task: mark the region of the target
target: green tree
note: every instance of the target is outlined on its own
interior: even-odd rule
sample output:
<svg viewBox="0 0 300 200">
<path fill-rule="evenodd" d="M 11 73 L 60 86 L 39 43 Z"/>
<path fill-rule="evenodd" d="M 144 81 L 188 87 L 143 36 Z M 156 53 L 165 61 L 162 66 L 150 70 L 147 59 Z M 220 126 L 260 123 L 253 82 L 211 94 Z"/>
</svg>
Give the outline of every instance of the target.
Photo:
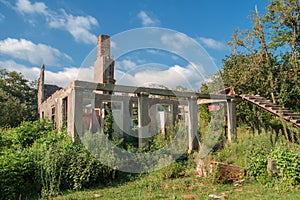
<svg viewBox="0 0 300 200">
<path fill-rule="evenodd" d="M 221 72 L 225 87 L 233 86 L 237 94 L 258 94 L 295 111 L 300 111 L 300 82 L 299 57 L 300 27 L 299 0 L 270 0 L 266 13 L 261 16 L 257 8 L 252 13 L 252 28 L 248 30 L 236 30 L 232 36 L 232 40 L 228 43 L 232 48 L 231 54 L 227 56 L 223 61 L 223 67 Z M 244 102 L 242 102 L 237 105 L 237 119 L 241 122 L 246 123 L 252 127 L 258 128 L 262 121 L 264 125 L 271 119 L 266 113 L 261 112 L 254 107 Z"/>
<path fill-rule="evenodd" d="M 252 29 L 244 31 L 235 31 L 233 35 L 233 40 L 228 44 L 232 46 L 232 53 L 224 59 L 224 66 L 222 72 L 222 77 L 226 86 L 231 85 L 235 87 L 235 91 L 240 94 L 259 94 L 296 111 L 300 111 L 300 102 L 299 95 L 300 91 L 299 72 L 299 43 L 300 39 L 299 28 L 300 23 L 299 8 L 299 0 L 270 0 L 270 4 L 267 7 L 267 12 L 261 16 L 256 8 L 252 18 L 253 25 Z"/>
<path fill-rule="evenodd" d="M 276 67 L 278 68 L 277 72 L 278 86 L 278 99 L 280 103 L 295 110 L 300 111 L 300 99 L 299 95 L 300 91 L 300 58 L 299 54 L 300 48 L 300 11 L 299 0 L 270 0 L 270 5 L 267 6 L 268 10 L 263 19 L 266 26 L 270 30 L 269 39 L 269 48 L 274 52 L 278 52 L 278 56 L 277 59 L 279 63 Z"/>
<path fill-rule="evenodd" d="M 4 69 L 0 69 L 0 127 L 14 127 L 19 125 L 23 121 L 32 121 L 37 119 L 37 91 L 34 86 L 34 82 L 31 82 L 23 77 L 23 75 L 14 71 L 10 72 Z"/>
<path fill-rule="evenodd" d="M 292 64 L 295 75 L 297 75 L 299 70 L 300 31 L 300 11 L 299 0 L 270 0 L 270 5 L 267 6 L 268 12 L 264 16 L 264 20 L 268 28 L 272 30 L 272 34 L 269 39 L 270 39 L 270 47 L 277 49 L 281 47 L 281 52 L 290 54 L 290 58 L 289 60 Z M 296 78 L 300 78 L 297 76 L 293 76 Z"/>
</svg>

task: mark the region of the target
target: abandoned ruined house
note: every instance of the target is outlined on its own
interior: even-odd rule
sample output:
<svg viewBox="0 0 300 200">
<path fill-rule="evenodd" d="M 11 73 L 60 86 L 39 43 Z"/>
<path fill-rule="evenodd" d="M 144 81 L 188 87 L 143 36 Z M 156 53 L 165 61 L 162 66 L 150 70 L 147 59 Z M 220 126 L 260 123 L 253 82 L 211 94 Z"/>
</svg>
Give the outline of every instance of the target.
<svg viewBox="0 0 300 200">
<path fill-rule="evenodd" d="M 91 109 L 92 100 L 87 98 L 92 96 L 94 87 L 93 83 L 106 83 L 113 84 L 115 83 L 114 76 L 114 61 L 110 57 L 110 38 L 106 35 L 101 35 L 98 39 L 98 48 L 97 57 L 94 66 L 94 82 L 75 81 L 69 84 L 66 88 L 62 88 L 55 85 L 44 84 L 44 72 L 45 68 L 43 64 L 42 66 L 38 83 L 38 109 L 39 117 L 42 118 L 47 117 L 53 120 L 57 128 L 65 126 L 72 137 L 75 138 L 75 132 L 86 130 L 90 129 L 92 117 L 92 114 L 96 114 L 99 118 L 101 115 L 101 109 Z M 82 115 L 83 129 L 75 126 L 76 114 L 76 109 L 81 110 L 83 104 L 85 106 Z M 87 87 L 85 92 L 83 86 L 85 84 L 89 84 L 90 92 Z M 87 92 L 87 95 L 83 94 Z"/>
<path fill-rule="evenodd" d="M 42 66 L 38 83 L 38 110 L 40 119 L 46 117 L 53 120 L 57 128 L 65 127 L 74 141 L 78 136 L 82 136 L 86 131 L 97 132 L 103 130 L 104 112 L 105 105 L 109 104 L 112 110 L 114 118 L 114 127 L 122 134 L 130 134 L 135 125 L 138 131 L 139 144 L 144 145 L 147 141 L 147 134 L 152 131 L 163 131 L 166 123 L 174 123 L 178 119 L 185 119 L 189 128 L 189 148 L 193 148 L 194 143 L 193 138 L 197 135 L 198 123 L 198 108 L 197 104 L 222 102 L 226 105 L 228 118 L 228 139 L 230 140 L 231 136 L 234 132 L 235 123 L 234 116 L 235 109 L 234 97 L 227 95 L 213 95 L 188 92 L 181 92 L 158 88 L 136 87 L 130 86 L 116 85 L 114 77 L 114 61 L 110 55 L 110 37 L 106 35 L 100 35 L 97 43 L 98 47 L 97 56 L 94 65 L 94 80 L 90 82 L 75 80 L 66 87 L 62 88 L 44 83 L 44 64 Z"/>
</svg>

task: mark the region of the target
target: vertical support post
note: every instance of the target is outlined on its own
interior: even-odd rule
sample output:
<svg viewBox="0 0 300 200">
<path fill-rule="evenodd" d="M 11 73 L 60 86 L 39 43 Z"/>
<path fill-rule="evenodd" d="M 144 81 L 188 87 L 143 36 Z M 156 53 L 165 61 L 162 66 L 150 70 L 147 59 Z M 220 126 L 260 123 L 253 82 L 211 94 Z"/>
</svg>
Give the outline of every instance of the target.
<svg viewBox="0 0 300 200">
<path fill-rule="evenodd" d="M 232 118 L 231 116 L 232 123 L 231 121 L 232 127 L 232 134 L 233 134 L 235 138 L 237 138 L 236 123 L 236 101 L 233 99 L 231 100 L 232 104 L 231 111 L 232 109 Z"/>
<path fill-rule="evenodd" d="M 67 127 L 68 135 L 72 137 L 73 138 L 74 133 L 73 112 L 74 114 L 73 109 L 73 102 L 72 98 L 73 96 L 73 92 L 72 92 L 68 94 L 67 99 Z"/>
<path fill-rule="evenodd" d="M 63 101 L 61 97 L 56 99 L 57 103 L 56 101 L 57 113 L 56 117 L 57 127 L 59 128 L 63 127 L 63 117 L 64 119 L 63 114 Z"/>
<path fill-rule="evenodd" d="M 228 141 L 231 142 L 232 142 L 232 138 L 235 134 L 236 124 L 236 116 L 235 112 L 236 108 L 235 109 L 236 104 L 234 100 L 232 99 L 228 99 L 230 100 L 227 100 L 227 131 Z"/>
<path fill-rule="evenodd" d="M 138 134 L 139 148 L 143 148 L 148 147 L 148 139 L 147 139 L 149 132 L 149 121 L 150 123 L 149 114 L 149 98 L 149 94 L 145 92 L 142 92 L 138 94 Z"/>
<path fill-rule="evenodd" d="M 188 99 L 189 115 L 189 121 L 188 138 L 189 150 L 187 151 L 191 152 L 196 149 L 197 149 L 196 142 L 196 136 L 198 128 L 198 113 L 197 98 L 195 97 L 191 97 Z"/>
<path fill-rule="evenodd" d="M 172 105 L 172 112 L 171 110 L 172 116 L 172 122 L 174 126 L 176 123 L 177 118 L 178 114 L 178 102 L 173 102 Z"/>
<path fill-rule="evenodd" d="M 97 132 L 101 132 L 103 129 L 103 121 L 102 119 L 103 115 L 102 110 L 103 106 L 101 96 L 101 94 L 94 94 L 94 106 L 92 120 L 92 131 L 93 133 Z"/>
<path fill-rule="evenodd" d="M 130 106 L 131 106 L 130 102 L 130 98 L 128 97 L 124 97 L 123 100 L 123 105 L 122 109 L 123 115 L 123 128 L 122 126 L 123 136 L 127 137 L 125 136 L 127 135 L 131 135 L 130 127 L 131 123 Z"/>
<path fill-rule="evenodd" d="M 160 131 L 161 130 L 157 128 L 161 126 L 159 125 L 161 124 L 158 124 L 160 121 L 158 117 L 157 119 L 158 115 L 157 105 L 155 101 L 150 101 L 149 104 L 149 113 L 148 111 L 149 115 L 148 116 L 150 117 L 151 123 L 149 125 L 149 130 L 152 134 L 154 132 L 156 133 Z M 165 127 L 161 127 L 163 129 L 162 131 L 164 135 L 164 128 Z"/>
<path fill-rule="evenodd" d="M 223 119 L 224 134 L 224 135 L 228 140 L 227 136 L 228 138 L 227 134 L 228 135 L 227 118 L 228 118 L 227 115 L 227 101 L 224 101 L 224 103 L 222 103 L 224 109 L 223 112 L 224 112 Z"/>
<path fill-rule="evenodd" d="M 83 89 L 79 87 L 74 87 L 73 96 L 73 111 L 74 117 L 73 115 L 74 123 L 74 127 L 72 135 L 72 140 L 76 142 L 76 141 L 80 138 L 78 137 L 83 135 L 83 110 L 82 106 L 83 98 Z"/>
</svg>

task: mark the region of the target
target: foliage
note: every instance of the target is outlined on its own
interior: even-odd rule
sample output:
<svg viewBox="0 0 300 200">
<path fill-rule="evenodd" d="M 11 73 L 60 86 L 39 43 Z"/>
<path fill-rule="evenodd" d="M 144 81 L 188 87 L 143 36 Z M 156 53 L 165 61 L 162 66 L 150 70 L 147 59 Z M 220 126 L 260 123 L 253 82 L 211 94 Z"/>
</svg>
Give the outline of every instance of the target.
<svg viewBox="0 0 300 200">
<path fill-rule="evenodd" d="M 267 169 L 268 155 L 269 154 L 270 154 L 271 149 L 267 149 L 263 146 L 257 147 L 259 146 L 252 148 L 248 155 L 248 160 L 249 158 L 247 169 L 247 175 L 250 177 L 254 177 L 258 182 L 262 184 L 266 184 L 269 181 Z"/>
<path fill-rule="evenodd" d="M 15 149 L 8 149 L 1 152 L 0 157 L 0 186 L 1 194 L 0 199 L 15 199 L 21 195 L 21 194 L 25 194 L 29 195 L 37 190 L 37 185 L 31 183 L 35 181 L 34 177 L 36 166 L 34 162 L 34 158 L 32 152 L 27 150 Z"/>
<path fill-rule="evenodd" d="M 167 126 L 164 134 L 160 132 L 155 135 L 156 136 L 151 137 L 149 143 L 150 147 L 149 151 L 155 151 L 166 147 L 169 145 L 174 141 L 175 137 L 180 137 L 180 135 L 186 135 L 187 133 L 187 128 L 183 121 L 179 121 L 174 125 L 169 125 Z"/>
<path fill-rule="evenodd" d="M 151 171 L 156 169 L 162 167 L 160 164 L 164 165 L 172 162 L 175 158 L 180 156 L 182 152 L 187 150 L 187 131 L 186 127 L 183 123 L 179 123 L 174 126 L 167 127 L 165 134 L 159 133 L 149 139 L 149 146 L 145 148 L 139 148 L 136 140 L 130 141 L 133 138 L 129 137 L 125 140 L 121 139 L 117 140 L 114 136 L 111 141 L 108 135 L 98 132 L 96 133 L 86 132 L 81 139 L 82 142 L 89 152 L 106 165 L 110 167 L 110 172 L 113 178 L 123 174 L 116 170 L 142 171 Z"/>
<path fill-rule="evenodd" d="M 20 197 L 31 198 L 39 196 L 46 198 L 51 198 L 57 195 L 62 191 L 67 189 L 76 190 L 92 187 L 96 185 L 108 183 L 112 176 L 111 169 L 103 165 L 94 157 L 80 144 L 74 143 L 64 130 L 58 133 L 53 129 L 53 123 L 48 121 L 37 121 L 35 122 L 24 122 L 19 127 L 1 130 L 1 141 L 6 145 L 2 147 L 0 153 L 0 186 L 1 194 L 0 199 L 15 199 Z"/>
<path fill-rule="evenodd" d="M 263 185 L 273 188 L 278 188 L 282 191 L 288 191 L 297 185 L 297 188 L 300 184 L 300 167 L 300 153 L 299 155 L 300 145 L 291 143 L 287 146 L 287 141 L 284 135 L 276 135 L 270 132 L 263 132 L 258 135 L 252 134 L 248 127 L 244 126 L 242 127 L 238 127 L 238 137 L 235 142 L 226 144 L 223 149 L 216 152 L 211 152 L 211 154 L 204 159 L 207 162 L 213 160 L 219 162 L 223 162 L 236 165 L 245 168 L 247 172 L 248 181 L 256 181 Z M 272 174 L 268 169 L 268 162 L 269 158 L 275 160 L 277 169 L 279 170 L 278 174 L 274 170 Z"/>
<path fill-rule="evenodd" d="M 300 32 L 299 28 L 300 26 L 299 18 L 300 14 L 300 6 L 298 0 L 270 0 L 270 5 L 267 6 L 269 12 L 265 13 L 264 19 L 267 24 L 267 28 L 275 30 L 270 37 L 270 48 L 276 49 L 281 48 L 283 52 L 286 47 L 289 50 L 286 52 L 289 56 L 288 60 L 291 64 L 291 67 L 296 77 L 293 78 L 298 79 L 297 75 L 299 70 L 299 58 L 300 42 L 299 38 Z"/>
<path fill-rule="evenodd" d="M 295 186 L 293 190 L 286 192 L 279 190 L 275 187 L 266 187 L 256 182 L 245 180 L 242 184 L 235 183 L 240 186 L 229 184 L 213 184 L 198 176 L 194 171 L 195 167 L 194 165 L 189 165 L 189 160 L 178 162 L 171 167 L 173 167 L 177 165 L 179 169 L 183 169 L 183 171 L 179 173 L 179 177 L 175 172 L 176 177 L 167 178 L 165 173 L 169 173 L 164 169 L 153 172 L 152 173 L 140 174 L 130 181 L 125 183 L 115 182 L 109 187 L 104 187 L 88 190 L 73 192 L 75 191 L 67 191 L 55 198 L 56 200 L 79 199 L 94 199 L 98 197 L 101 199 L 177 199 L 191 198 L 202 199 L 210 199 L 209 195 L 214 194 L 220 196 L 225 196 L 224 199 L 294 199 L 299 199 L 300 195 L 298 186 Z M 176 170 L 178 169 L 174 168 L 172 169 Z"/>
<path fill-rule="evenodd" d="M 231 185 L 213 184 L 194 175 L 195 165 L 192 161 L 193 157 L 183 157 L 162 169 L 136 177 L 129 182 L 123 183 L 127 175 L 118 173 L 119 179 L 113 174 L 113 170 L 103 165 L 90 154 L 86 150 L 82 145 L 73 143 L 70 137 L 63 132 L 59 134 L 51 129 L 51 122 L 34 122 L 29 130 L 35 130 L 40 137 L 34 136 L 35 142 L 26 144 L 26 148 L 17 140 L 13 140 L 12 145 L 5 146 L 1 151 L 0 168 L 0 181 L 1 199 L 29 198 L 37 197 L 48 198 L 58 195 L 65 191 L 74 191 L 107 184 L 116 184 L 116 187 L 105 187 L 101 189 L 76 193 L 64 198 L 83 199 L 95 198 L 94 194 L 102 194 L 104 199 L 124 197 L 141 197 L 141 195 L 151 198 L 168 198 L 172 197 L 181 198 L 181 195 L 187 191 L 198 194 L 202 198 L 206 198 L 215 188 L 217 192 L 232 191 L 227 194 L 230 199 L 240 198 L 241 194 L 246 200 L 249 195 L 246 191 L 236 193 Z M 261 183 L 269 184 L 269 188 L 261 187 L 254 182 L 244 183 L 267 198 L 280 198 L 279 192 L 287 188 L 297 188 L 299 184 L 299 168 L 295 163 L 299 164 L 299 145 L 285 147 L 277 144 L 285 142 L 284 137 L 278 138 L 275 143 L 268 132 L 253 136 L 246 128 L 239 128 L 238 140 L 231 145 L 227 144 L 223 150 L 212 153 L 218 161 L 231 162 L 240 166 L 248 167 L 248 175 L 253 177 Z M 266 171 L 266 160 L 271 157 L 275 158 L 281 174 L 279 177 L 270 177 Z M 3 139 L 7 141 L 12 139 L 15 129 L 8 129 L 1 133 Z M 275 185 L 270 184 L 280 180 L 281 190 L 276 190 Z M 86 136 L 92 141 L 96 139 L 91 133 Z M 288 195 L 297 196 L 296 189 Z M 45 134 L 45 127 L 50 127 Z M 73 196 L 76 194 L 82 194 L 82 196 Z M 246 156 L 247 152 L 251 161 Z M 24 127 L 29 127 L 29 123 Z M 139 158 L 141 163 L 143 158 Z"/>
<path fill-rule="evenodd" d="M 191 169 L 191 166 L 193 166 L 190 160 L 186 159 L 187 160 L 178 160 L 174 162 L 173 162 L 165 167 L 153 173 L 156 176 L 160 176 L 158 177 L 168 179 L 173 178 L 177 178 L 184 175 L 185 174 L 187 170 Z"/>
<path fill-rule="evenodd" d="M 112 174 L 113 179 L 116 171 L 116 163 L 119 161 L 116 158 L 115 152 L 116 146 L 109 139 L 107 135 L 98 132 L 96 133 L 86 132 L 82 138 L 81 137 L 81 141 L 84 146 L 95 158 L 103 161 L 103 158 L 105 158 L 105 164 L 110 167 L 103 167 L 103 169 L 102 169 L 105 173 L 109 175 Z"/>
<path fill-rule="evenodd" d="M 300 111 L 300 101 L 299 96 L 300 90 L 299 55 L 300 45 L 299 41 L 300 35 L 300 20 L 299 22 L 300 9 L 298 0 L 270 0 L 266 13 L 261 16 L 257 8 L 252 14 L 252 29 L 243 31 L 237 30 L 232 34 L 232 41 L 228 43 L 232 48 L 232 52 L 223 61 L 223 67 L 221 71 L 223 81 L 225 86 L 233 86 L 237 94 L 257 94 L 273 100 L 281 105 L 298 112 Z M 271 118 L 258 113 L 249 106 L 241 102 L 237 109 L 237 116 L 240 121 L 254 127 L 258 124 L 258 119 L 262 117 L 269 121 Z"/>
<path fill-rule="evenodd" d="M 37 91 L 35 87 L 35 83 L 28 80 L 23 77 L 23 75 L 14 71 L 13 72 L 9 72 L 4 69 L 0 69 L 0 108 L 1 106 L 0 113 L 0 127 L 14 127 L 18 126 L 21 122 L 26 121 L 32 121 L 37 119 Z"/>
<path fill-rule="evenodd" d="M 113 124 L 113 120 L 114 122 L 112 111 L 110 106 L 112 105 L 108 104 L 105 104 L 105 114 L 104 125 L 104 129 L 103 131 L 105 135 L 107 135 L 110 140 L 112 139 L 113 131 L 114 133 Z"/>
<path fill-rule="evenodd" d="M 24 148 L 31 147 L 34 142 L 38 139 L 45 136 L 51 132 L 54 128 L 52 123 L 46 120 L 40 120 L 42 121 L 28 122 L 22 122 L 18 127 L 14 128 L 8 128 L 0 129 L 0 132 L 2 144 L 2 149 Z"/>
<path fill-rule="evenodd" d="M 36 143 L 36 149 L 43 158 L 39 161 L 40 176 L 42 187 L 42 196 L 48 197 L 55 196 L 61 191 L 66 189 L 77 190 L 94 186 L 96 184 L 102 183 L 109 178 L 110 173 L 107 174 L 106 169 L 109 167 L 104 166 L 95 158 L 82 146 L 79 144 L 75 145 L 69 137 L 64 132 L 59 135 L 54 135 L 48 138 L 43 138 Z"/>
<path fill-rule="evenodd" d="M 300 157 L 299 148 L 298 150 L 290 148 L 286 146 L 280 146 L 274 150 L 271 154 L 272 155 L 270 156 L 276 160 L 276 167 L 280 170 L 279 175 L 280 173 L 280 180 L 282 184 L 287 185 L 293 186 L 294 185 L 300 184 Z"/>
<path fill-rule="evenodd" d="M 249 177 L 253 177 L 262 184 L 271 184 L 275 182 L 280 183 L 283 189 L 288 189 L 295 185 L 300 185 L 300 172 L 299 168 L 300 164 L 300 159 L 299 146 L 295 144 L 293 146 L 289 146 L 282 144 L 278 144 L 274 147 L 272 141 L 267 142 L 258 142 L 257 144 L 253 144 L 249 151 L 247 155 L 247 174 Z M 274 176 L 267 171 L 268 159 L 275 159 L 276 167 L 279 171 L 279 176 Z"/>
<path fill-rule="evenodd" d="M 54 129 L 54 124 L 44 119 L 40 121 L 28 122 L 23 122 L 17 127 L 15 129 L 11 129 L 12 132 L 10 133 L 13 138 L 13 142 L 17 144 L 21 145 L 22 148 L 30 147 L 36 140 L 49 134 L 49 132 L 53 131 Z"/>
</svg>

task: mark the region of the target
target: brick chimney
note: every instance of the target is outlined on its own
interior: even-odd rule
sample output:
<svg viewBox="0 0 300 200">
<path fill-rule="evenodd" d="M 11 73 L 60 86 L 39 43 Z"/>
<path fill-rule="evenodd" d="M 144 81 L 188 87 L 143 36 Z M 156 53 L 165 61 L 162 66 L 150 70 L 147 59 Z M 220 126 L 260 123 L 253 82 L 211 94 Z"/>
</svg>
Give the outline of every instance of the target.
<svg viewBox="0 0 300 200">
<path fill-rule="evenodd" d="M 100 35 L 98 38 L 97 47 L 98 45 L 98 52 L 97 57 L 99 57 L 103 55 L 111 56 L 110 55 L 110 37 L 107 35 Z"/>
<path fill-rule="evenodd" d="M 108 83 L 113 84 L 115 83 L 114 74 L 114 61 L 110 56 L 110 37 L 107 35 L 101 35 L 98 37 L 97 48 L 98 48 L 96 60 L 94 64 L 94 82 L 101 83 Z"/>
</svg>

